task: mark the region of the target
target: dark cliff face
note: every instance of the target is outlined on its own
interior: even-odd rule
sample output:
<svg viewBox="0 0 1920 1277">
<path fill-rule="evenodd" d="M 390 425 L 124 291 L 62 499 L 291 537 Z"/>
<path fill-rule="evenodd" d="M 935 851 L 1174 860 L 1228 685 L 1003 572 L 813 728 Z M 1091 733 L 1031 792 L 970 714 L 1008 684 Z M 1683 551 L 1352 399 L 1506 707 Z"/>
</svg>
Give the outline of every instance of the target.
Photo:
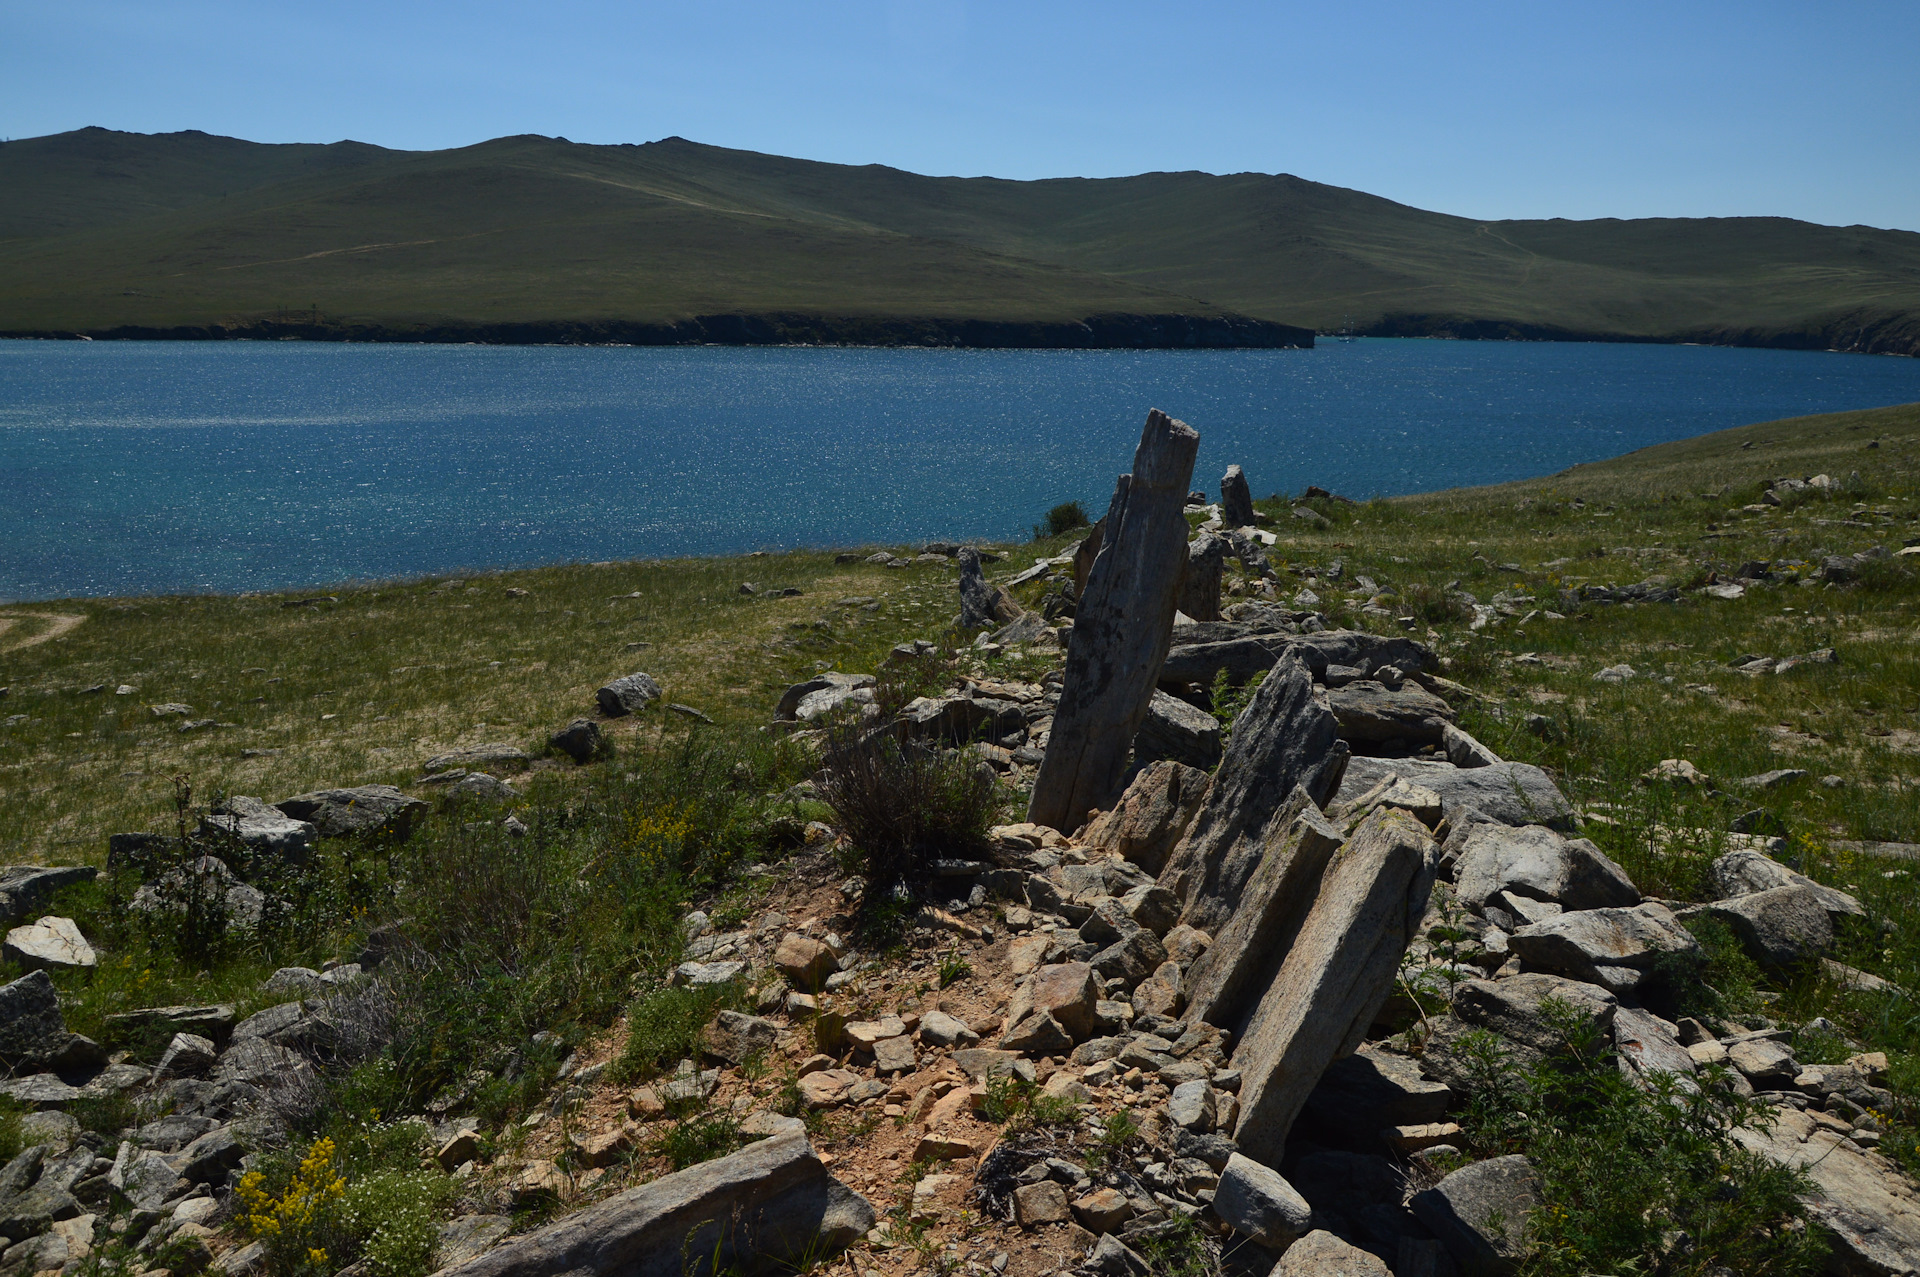
<svg viewBox="0 0 1920 1277">
<path fill-rule="evenodd" d="M 1069 322 L 908 319 L 790 314 L 724 314 L 701 316 L 668 325 L 613 321 L 425 325 L 411 328 L 323 323 L 261 322 L 242 326 L 118 327 L 81 334 L 48 332 L 11 334 L 17 336 L 152 340 L 219 340 L 224 339 L 599 345 L 832 345 L 965 348 L 1152 349 L 1312 348 L 1315 334 L 1309 329 L 1246 317 L 1173 314 L 1104 314 Z"/>
</svg>

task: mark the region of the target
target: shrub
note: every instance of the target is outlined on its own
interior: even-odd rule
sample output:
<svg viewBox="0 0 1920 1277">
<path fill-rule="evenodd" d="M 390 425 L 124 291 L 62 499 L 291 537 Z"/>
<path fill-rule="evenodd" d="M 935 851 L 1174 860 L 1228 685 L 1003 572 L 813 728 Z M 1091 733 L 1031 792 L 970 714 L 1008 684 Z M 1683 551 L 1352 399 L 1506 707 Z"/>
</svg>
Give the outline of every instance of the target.
<svg viewBox="0 0 1920 1277">
<path fill-rule="evenodd" d="M 651 1077 L 671 1065 L 694 1054 L 700 1032 L 720 1009 L 748 1010 L 744 989 L 736 981 L 724 984 L 689 987 L 661 987 L 634 1001 L 628 1009 L 628 1038 L 611 1071 L 619 1082 Z"/>
<path fill-rule="evenodd" d="M 1224 668 L 1217 672 L 1209 691 L 1209 701 L 1213 715 L 1219 723 L 1223 740 L 1229 738 L 1234 721 L 1256 695 L 1266 676 L 1265 670 L 1256 674 L 1237 687 L 1230 682 L 1227 672 Z"/>
<path fill-rule="evenodd" d="M 1035 541 L 1051 536 L 1058 536 L 1076 529 L 1090 526 L 1090 521 L 1084 509 L 1078 501 L 1068 501 L 1049 509 L 1044 524 L 1035 524 L 1033 531 Z"/>
<path fill-rule="evenodd" d="M 867 881 L 863 913 L 900 894 L 913 897 L 932 876 L 936 859 L 980 859 L 996 804 L 992 777 L 964 754 L 898 740 L 886 732 L 861 733 L 858 728 L 842 727 L 829 732 L 821 774 L 821 793 L 847 837 Z"/>
<path fill-rule="evenodd" d="M 742 1147 L 744 1142 L 737 1124 L 724 1114 L 700 1114 L 687 1117 L 675 1123 L 659 1140 L 656 1148 L 677 1170 L 730 1154 Z"/>
</svg>

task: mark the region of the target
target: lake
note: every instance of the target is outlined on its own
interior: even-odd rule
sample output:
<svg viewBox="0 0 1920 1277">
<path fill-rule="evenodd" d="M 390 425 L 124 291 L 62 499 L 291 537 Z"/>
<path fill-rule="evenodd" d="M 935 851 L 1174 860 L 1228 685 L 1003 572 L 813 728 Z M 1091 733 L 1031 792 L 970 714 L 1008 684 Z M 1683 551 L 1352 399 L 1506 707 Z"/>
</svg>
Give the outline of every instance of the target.
<svg viewBox="0 0 1920 1277">
<path fill-rule="evenodd" d="M 1055 503 L 1077 498 L 1098 516 L 1152 406 L 1188 421 L 1202 436 L 1195 484 L 1213 494 L 1227 464 L 1243 464 L 1257 496 L 1316 484 L 1359 498 L 1534 476 L 1664 441 L 1769 418 L 1920 400 L 1920 359 L 1675 346 L 1366 339 L 1303 351 L 983 351 L 0 341 L 0 600 L 275 588 L 554 562 L 1021 535 Z"/>
</svg>

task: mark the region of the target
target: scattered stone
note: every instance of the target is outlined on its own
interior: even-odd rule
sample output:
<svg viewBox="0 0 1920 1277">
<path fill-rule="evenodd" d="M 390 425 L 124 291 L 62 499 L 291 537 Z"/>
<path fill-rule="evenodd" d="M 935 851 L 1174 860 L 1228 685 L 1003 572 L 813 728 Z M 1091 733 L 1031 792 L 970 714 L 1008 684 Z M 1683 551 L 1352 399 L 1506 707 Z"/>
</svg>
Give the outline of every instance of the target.
<svg viewBox="0 0 1920 1277">
<path fill-rule="evenodd" d="M 1347 804 L 1365 794 L 1391 773 L 1440 795 L 1446 819 L 1457 824 L 1465 811 L 1477 811 L 1482 820 L 1517 826 L 1539 824 L 1563 832 L 1574 832 L 1574 813 L 1551 779 L 1539 767 L 1513 762 L 1463 769 L 1448 762 L 1408 758 L 1355 757 L 1349 761 L 1334 804 Z"/>
<path fill-rule="evenodd" d="M 374 831 L 385 832 L 396 838 L 405 838 L 430 809 L 429 804 L 388 785 L 367 785 L 350 788 L 325 790 L 298 795 L 272 805 L 293 819 L 312 823 L 321 837 L 338 837 Z"/>
<path fill-rule="evenodd" d="M 549 745 L 571 757 L 576 763 L 586 764 L 603 755 L 607 749 L 607 742 L 599 726 L 591 719 L 577 718 L 549 737 Z"/>
<path fill-rule="evenodd" d="M 1013 1196 L 1016 1219 L 1022 1227 L 1031 1228 L 1049 1224 L 1068 1222 L 1071 1217 L 1070 1205 L 1063 1187 L 1050 1179 L 1038 1183 L 1022 1185 L 1014 1190 Z"/>
<path fill-rule="evenodd" d="M 1269 1277 L 1393 1277 L 1391 1270 L 1373 1254 L 1350 1245 L 1331 1232 L 1315 1229 L 1290 1245 Z"/>
<path fill-rule="evenodd" d="M 1832 920 L 1821 893 L 1810 886 L 1793 884 L 1725 899 L 1706 906 L 1708 914 L 1726 923 L 1735 932 L 1750 955 L 1763 964 L 1780 969 L 1819 955 L 1832 946 L 1835 938 Z"/>
<path fill-rule="evenodd" d="M 1518 928 L 1507 943 L 1529 966 L 1613 988 L 1631 989 L 1662 953 L 1695 952 L 1699 945 L 1662 903 L 1645 902 L 1632 908 L 1601 908 L 1566 913 Z"/>
<path fill-rule="evenodd" d="M 1270 1249 L 1282 1250 L 1311 1227 L 1312 1208 L 1277 1171 L 1236 1152 L 1228 1157 L 1212 1202 L 1215 1213 L 1236 1231 Z"/>
<path fill-rule="evenodd" d="M 752 1056 L 772 1048 L 780 1033 L 779 1026 L 766 1019 L 729 1010 L 719 1011 L 714 1021 L 703 1030 L 701 1044 L 706 1053 L 736 1066 Z"/>
<path fill-rule="evenodd" d="M 601 712 L 610 718 L 639 713 L 651 702 L 660 698 L 662 694 L 660 687 L 652 677 L 641 671 L 617 679 L 597 690 L 596 699 Z"/>
<path fill-rule="evenodd" d="M 71 919 L 47 915 L 31 925 L 10 929 L 0 950 L 6 958 L 29 970 L 44 968 L 57 969 L 87 969 L 97 966 L 97 955 Z"/>
<path fill-rule="evenodd" d="M 1586 839 L 1568 839 L 1543 825 L 1512 826 L 1481 824 L 1471 827 L 1455 866 L 1458 899 L 1470 908 L 1481 908 L 1499 892 L 1510 891 L 1535 899 L 1554 902 L 1569 910 L 1632 906 L 1640 903 L 1640 895 L 1625 871 Z"/>
</svg>

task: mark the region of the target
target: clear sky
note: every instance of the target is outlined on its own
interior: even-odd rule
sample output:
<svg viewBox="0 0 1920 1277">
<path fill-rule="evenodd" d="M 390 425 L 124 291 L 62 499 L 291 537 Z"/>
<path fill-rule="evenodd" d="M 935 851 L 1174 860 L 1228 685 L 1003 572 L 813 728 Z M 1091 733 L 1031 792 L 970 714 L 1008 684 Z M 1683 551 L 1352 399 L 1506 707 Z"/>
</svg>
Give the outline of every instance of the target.
<svg viewBox="0 0 1920 1277">
<path fill-rule="evenodd" d="M 1473 218 L 1772 214 L 1920 230 L 1920 0 L 1747 0 L 1741 3 L 1221 3 L 892 0 L 751 2 L 501 3 L 494 0 L 0 0 L 0 136 L 27 137 L 89 125 L 147 132 L 195 128 L 262 141 L 360 140 L 398 148 L 445 148 L 521 132 L 592 142 L 639 142 L 676 134 L 703 142 L 828 161 L 887 164 L 923 173 L 1027 178 L 1180 169 L 1287 172 Z"/>
</svg>

